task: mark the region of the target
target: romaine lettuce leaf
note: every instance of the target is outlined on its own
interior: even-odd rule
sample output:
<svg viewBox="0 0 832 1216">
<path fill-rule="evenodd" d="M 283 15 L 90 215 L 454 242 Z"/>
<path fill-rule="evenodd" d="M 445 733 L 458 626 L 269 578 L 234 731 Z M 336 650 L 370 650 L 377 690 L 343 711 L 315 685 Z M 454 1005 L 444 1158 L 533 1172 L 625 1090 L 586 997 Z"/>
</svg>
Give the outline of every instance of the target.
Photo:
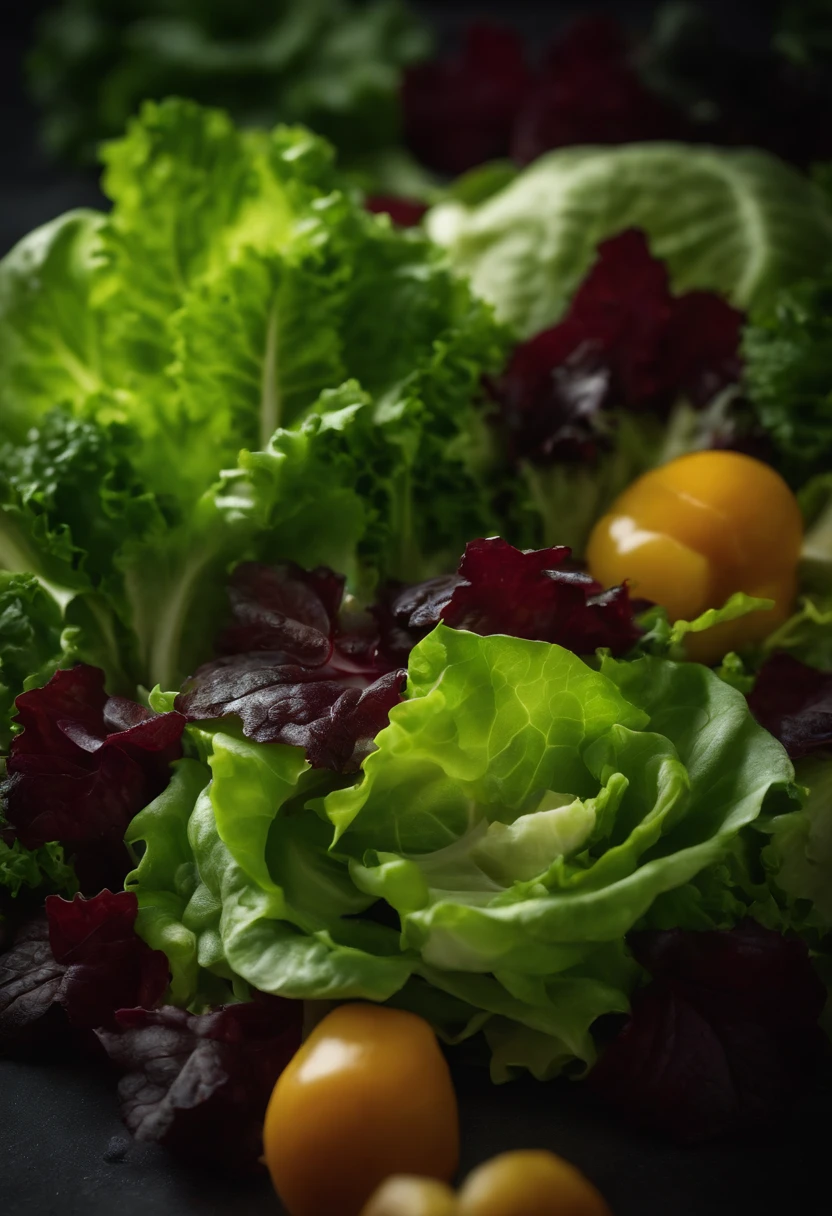
<svg viewBox="0 0 832 1216">
<path fill-rule="evenodd" d="M 608 148 L 567 148 L 543 156 L 500 191 L 473 208 L 455 201 L 439 204 L 427 215 L 428 232 L 449 251 L 456 268 L 470 276 L 474 291 L 494 304 L 498 315 L 524 339 L 556 322 L 589 267 L 599 240 L 632 226 L 645 230 L 654 254 L 668 262 L 675 291 L 703 288 L 723 292 L 735 306 L 744 309 L 766 303 L 779 288 L 812 273 L 832 256 L 832 220 L 819 190 L 791 168 L 765 153 L 657 143 Z"/>
<path fill-rule="evenodd" d="M 369 593 L 381 578 L 419 578 L 453 564 L 470 536 L 496 531 L 480 404 L 481 378 L 499 369 L 508 337 L 423 235 L 396 231 L 387 218 L 368 215 L 335 175 L 330 146 L 306 131 L 240 132 L 226 115 L 182 100 L 147 105 L 124 138 L 107 147 L 105 185 L 115 203 L 110 216 L 76 213 L 30 236 L 0 264 L 0 405 L 11 441 L 0 544 L 0 565 L 34 572 L 62 603 L 78 654 L 105 667 L 113 687 L 173 687 L 211 653 L 228 567 L 249 557 L 328 564 L 348 575 L 352 593 Z M 17 467 L 28 460 L 34 471 L 23 483 Z M 60 432 L 72 456 L 60 463 Z"/>
</svg>

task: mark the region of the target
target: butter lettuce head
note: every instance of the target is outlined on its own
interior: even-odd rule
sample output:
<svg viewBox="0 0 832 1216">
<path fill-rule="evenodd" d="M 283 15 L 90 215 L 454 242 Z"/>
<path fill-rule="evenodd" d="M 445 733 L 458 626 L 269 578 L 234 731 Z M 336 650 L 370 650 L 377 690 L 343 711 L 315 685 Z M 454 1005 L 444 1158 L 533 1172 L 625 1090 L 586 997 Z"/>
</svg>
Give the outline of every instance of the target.
<svg viewBox="0 0 832 1216">
<path fill-rule="evenodd" d="M 753 721 L 743 697 L 706 668 L 650 656 L 627 662 L 604 659 L 591 666 L 558 646 L 497 635 L 485 637 L 440 625 L 411 652 L 406 700 L 396 707 L 357 779 L 310 768 L 301 748 L 253 743 L 230 725 L 186 728 L 187 758 L 177 763 L 170 787 L 132 821 L 127 838 L 139 861 L 126 883 L 139 899 L 138 932 L 171 960 L 173 1001 L 194 1008 L 257 989 L 294 998 L 387 1000 L 428 1017 L 449 1044 L 483 1031 L 499 1081 L 524 1068 L 543 1078 L 592 1065 L 598 1053 L 592 1026 L 606 1013 L 625 1013 L 641 973 L 625 945 L 629 929 L 660 922 L 672 897 L 683 910 L 695 907 L 697 881 L 725 925 L 747 914 L 747 904 L 732 898 L 732 856 L 762 812 L 784 820 L 794 794 L 792 765 L 781 746 Z"/>
<path fill-rule="evenodd" d="M 787 799 L 794 772 L 783 748 L 753 721 L 742 696 L 704 667 L 645 657 L 634 662 L 603 661 L 599 672 L 560 647 L 498 636 L 484 638 L 440 626 L 412 652 L 407 700 L 394 709 L 357 786 L 328 794 L 322 806 L 335 827 L 337 848 L 352 857 L 351 872 L 358 887 L 391 903 L 401 917 L 403 942 L 432 967 L 457 971 L 546 977 L 575 967 L 640 923 L 660 894 L 684 885 L 726 853 L 737 836 L 772 800 Z"/>
<path fill-rule="evenodd" d="M 780 287 L 814 273 L 832 254 L 832 222 L 820 191 L 794 170 L 766 153 L 750 150 L 725 150 L 668 143 L 569 148 L 544 155 L 499 191 L 470 206 L 458 200 L 438 204 L 427 217 L 428 231 L 448 249 L 455 266 L 470 277 L 475 291 L 495 305 L 498 315 L 525 338 L 555 323 L 591 264 L 599 241 L 632 226 L 645 230 L 654 254 L 667 262 L 676 292 L 703 288 L 721 292 L 742 310 L 766 303 Z"/>
</svg>

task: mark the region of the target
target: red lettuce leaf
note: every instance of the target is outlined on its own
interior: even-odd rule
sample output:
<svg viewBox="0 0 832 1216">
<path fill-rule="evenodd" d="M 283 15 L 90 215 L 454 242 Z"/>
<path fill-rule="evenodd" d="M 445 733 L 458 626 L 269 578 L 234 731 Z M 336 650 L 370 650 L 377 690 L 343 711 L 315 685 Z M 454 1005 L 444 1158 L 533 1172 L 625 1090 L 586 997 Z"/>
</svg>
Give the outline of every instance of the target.
<svg viewBox="0 0 832 1216">
<path fill-rule="evenodd" d="M 595 1091 L 630 1118 L 684 1142 L 695 1142 L 774 1121 L 811 1088 L 825 1046 L 818 1022 L 827 995 L 811 964 L 806 946 L 748 920 L 733 930 L 696 933 L 679 930 L 631 935 L 633 954 L 654 978 L 634 999 L 630 1021 L 604 1053 L 589 1078 Z"/>
<path fill-rule="evenodd" d="M 511 29 L 485 23 L 475 23 L 466 30 L 462 51 L 455 57 L 418 64 L 407 70 L 402 89 L 402 102 L 405 139 L 414 154 L 426 165 L 440 172 L 455 176 L 488 160 L 503 158 L 509 154 L 515 120 L 533 81 L 521 38 Z"/>
<path fill-rule="evenodd" d="M 52 956 L 64 969 L 63 981 L 56 999 L 64 1008 L 70 1024 L 81 1029 L 115 1026 L 115 1012 L 124 1007 L 138 1005 L 152 1007 L 160 1001 L 168 985 L 169 969 L 165 954 L 151 949 L 133 930 L 139 906 L 133 893 L 103 891 L 90 900 L 77 895 L 71 902 L 54 895 L 45 900 Z"/>
<path fill-rule="evenodd" d="M 419 225 L 428 209 L 427 204 L 401 197 L 386 195 L 375 195 L 367 198 L 364 205 L 367 210 L 375 214 L 387 214 L 398 227 L 414 227 Z"/>
<path fill-rule="evenodd" d="M 809 667 L 790 655 L 778 652 L 763 664 L 754 688 L 748 697 L 749 706 L 756 720 L 782 743 L 791 757 L 795 759 L 832 746 L 832 673 Z"/>
<path fill-rule="evenodd" d="M 517 347 L 503 375 L 491 383 L 514 454 L 539 461 L 590 459 L 608 442 L 612 424 L 608 411 L 619 409 L 665 413 L 681 395 L 701 407 L 741 374 L 738 350 L 743 316 L 718 296 L 699 291 L 673 297 L 665 264 L 652 257 L 643 232 L 630 229 L 600 244 L 598 258 L 574 298 L 564 320 Z"/>
<path fill-rule="evenodd" d="M 282 656 L 264 652 L 231 656 L 204 665 L 186 682 L 175 703 L 178 710 L 192 721 L 219 719 L 233 714 L 241 719 L 245 736 L 259 742 L 277 742 L 304 747 L 311 765 L 343 772 L 357 770 L 378 732 L 387 724 L 389 710 L 399 702 L 407 673 L 399 669 L 380 676 L 371 683 L 359 676 L 347 676 L 332 667 L 308 668 L 282 663 Z"/>
<path fill-rule="evenodd" d="M 571 552 L 566 546 L 534 551 L 519 551 L 501 538 L 474 540 L 467 545 L 457 575 L 429 581 L 398 592 L 386 604 L 384 644 L 388 651 L 402 656 L 409 638 L 412 646 L 441 620 L 448 626 L 487 635 L 496 633 L 559 644 L 580 654 L 590 654 L 602 646 L 617 654 L 625 653 L 640 637 L 626 585 L 606 590 L 584 573 L 567 567 Z"/>
<path fill-rule="evenodd" d="M 196 1162 L 234 1167 L 255 1166 L 262 1151 L 262 1126 L 267 1103 L 277 1078 L 301 1043 L 302 1003 L 258 996 L 254 1002 L 223 1007 L 201 1017 L 170 1006 L 154 1012 L 143 1009 L 126 1009 L 119 1012 L 117 1031 L 99 1031 L 99 1037 L 110 1058 L 124 1071 L 119 1090 L 122 1118 L 137 1140 L 159 1142 L 178 1155 Z"/>
<path fill-rule="evenodd" d="M 82 890 L 94 893 L 106 885 L 119 886 L 131 862 L 122 840 L 130 819 L 167 786 L 170 763 L 181 756 L 181 737 L 186 720 L 178 713 L 158 714 L 121 698 L 106 696 L 103 671 L 84 665 L 56 673 L 45 687 L 26 692 L 17 698 L 18 719 L 24 730 L 14 738 L 2 792 L 9 836 L 17 837 L 26 848 L 36 848 L 51 841 L 59 841 L 73 861 Z"/>
<path fill-rule="evenodd" d="M 83 1030 L 115 1026 L 115 1012 L 124 1006 L 155 1005 L 164 995 L 170 974 L 165 954 L 150 949 L 135 933 L 134 926 L 138 908 L 135 895 L 126 892 L 114 893 L 105 890 L 90 900 L 77 895 L 71 902 L 54 895 L 46 899 L 46 916 L 36 916 L 21 926 L 10 949 L 0 957 L 0 1048 L 48 1044 L 65 1036 L 68 1028 Z"/>
<path fill-rule="evenodd" d="M 645 87 L 629 61 L 630 47 L 624 32 L 615 21 L 603 18 L 579 19 L 550 50 L 535 84 L 517 115 L 511 146 L 513 158 L 525 165 L 548 150 L 576 144 L 616 144 L 688 137 L 688 124 L 679 112 Z"/>
<path fill-rule="evenodd" d="M 0 1050 L 32 1046 L 60 1035 L 65 1026 L 58 1000 L 66 969 L 53 956 L 49 941 L 48 924 L 45 917 L 40 916 L 22 924 L 9 950 L 0 956 Z"/>
<path fill-rule="evenodd" d="M 220 637 L 218 648 L 221 654 L 236 654 L 259 650 L 283 653 L 285 661 L 313 667 L 325 665 L 332 655 L 334 633 L 344 589 L 344 579 L 323 566 L 309 572 L 292 562 L 273 567 L 250 562 L 236 566 L 230 580 L 228 590 L 233 622 Z"/>
<path fill-rule="evenodd" d="M 379 654 L 379 628 L 368 613 L 341 613 L 344 579 L 323 566 L 310 572 L 292 564 L 273 567 L 246 562 L 234 571 L 229 586 L 232 621 L 219 640 L 222 657 L 201 666 L 184 685 L 174 705 L 189 720 L 210 720 L 235 715 L 241 719 L 246 736 L 260 742 L 279 742 L 304 747 L 313 766 L 353 772 L 370 749 L 375 736 L 386 724 L 390 708 L 399 701 L 406 674 Z"/>
</svg>

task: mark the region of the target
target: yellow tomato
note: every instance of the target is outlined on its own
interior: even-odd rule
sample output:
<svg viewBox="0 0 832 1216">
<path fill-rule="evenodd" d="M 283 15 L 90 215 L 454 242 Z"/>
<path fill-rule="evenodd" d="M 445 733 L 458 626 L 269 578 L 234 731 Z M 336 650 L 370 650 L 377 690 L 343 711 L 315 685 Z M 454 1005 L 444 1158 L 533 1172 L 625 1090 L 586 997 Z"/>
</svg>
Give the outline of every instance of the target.
<svg viewBox="0 0 832 1216">
<path fill-rule="evenodd" d="M 791 614 L 796 593 L 797 568 L 802 542 L 802 518 L 796 499 L 782 478 L 771 467 L 740 453 L 717 451 L 690 454 L 645 474 L 627 489 L 594 528 L 586 551 L 590 573 L 606 587 L 628 580 L 634 596 L 664 605 L 671 620 L 693 619 L 707 609 L 720 607 L 735 591 L 775 601 L 773 610 L 754 613 L 689 639 L 688 655 L 706 662 L 715 661 L 727 651 L 762 640 Z"/>
<path fill-rule="evenodd" d="M 459 1134 L 457 1102 L 447 1065 L 430 1025 L 413 1014 L 378 1006 L 348 1003 L 335 1009 L 318 1024 L 278 1080 L 267 1111 L 264 1129 L 264 1155 L 276 1190 L 291 1216 L 357 1216 L 377 1185 L 392 1174 L 418 1175 L 445 1181 L 452 1177 L 458 1164 Z"/>
<path fill-rule="evenodd" d="M 453 1191 L 443 1183 L 423 1178 L 397 1176 L 389 1179 L 378 1189 L 362 1211 L 361 1216 L 457 1216 L 457 1206 Z"/>
<path fill-rule="evenodd" d="M 610 1209 L 596 1188 L 573 1165 L 547 1151 L 521 1151 L 502 1154 L 476 1169 L 468 1176 L 457 1198 L 457 1216 L 611 1216 Z"/>
</svg>

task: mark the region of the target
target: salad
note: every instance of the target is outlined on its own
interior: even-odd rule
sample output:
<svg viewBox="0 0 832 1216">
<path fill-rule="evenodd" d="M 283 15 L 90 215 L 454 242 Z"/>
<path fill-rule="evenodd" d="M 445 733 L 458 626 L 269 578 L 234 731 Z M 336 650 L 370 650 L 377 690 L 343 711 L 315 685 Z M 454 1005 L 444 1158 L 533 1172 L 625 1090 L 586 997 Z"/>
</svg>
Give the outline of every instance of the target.
<svg viewBox="0 0 832 1216">
<path fill-rule="evenodd" d="M 5 759 L 0 830 L 0 1045 L 35 1054 L 58 1036 L 105 1051 L 123 1073 L 119 1094 L 129 1130 L 189 1156 L 245 1166 L 257 1161 L 268 1095 L 316 1021 L 356 1002 L 424 1020 L 447 1047 L 481 1060 L 497 1084 L 519 1074 L 580 1079 L 624 1115 L 688 1142 L 776 1119 L 812 1087 L 827 1051 L 832 919 L 832 507 L 829 325 L 832 201 L 823 183 L 768 152 L 660 141 L 551 150 L 524 169 L 486 165 L 438 194 L 420 224 L 398 225 L 337 166 L 331 145 L 305 128 L 240 129 L 224 111 L 177 99 L 149 103 L 102 155 L 111 212 L 74 211 L 29 234 L 0 263 L 0 733 Z"/>
</svg>

